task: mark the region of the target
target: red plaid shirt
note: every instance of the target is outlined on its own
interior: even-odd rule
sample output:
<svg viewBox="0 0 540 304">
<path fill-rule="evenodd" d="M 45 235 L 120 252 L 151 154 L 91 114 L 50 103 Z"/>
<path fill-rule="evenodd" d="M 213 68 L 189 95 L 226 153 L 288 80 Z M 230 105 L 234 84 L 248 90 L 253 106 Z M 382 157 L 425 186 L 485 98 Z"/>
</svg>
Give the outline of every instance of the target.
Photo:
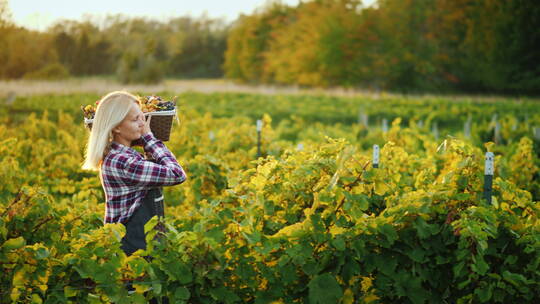
<svg viewBox="0 0 540 304">
<path fill-rule="evenodd" d="M 186 175 L 183 169 L 174 156 L 162 142 L 154 137 L 150 132 L 140 137 L 144 144 L 144 151 L 151 154 L 156 161 L 155 163 L 145 159 L 140 152 L 112 141 L 110 150 L 103 160 L 100 175 L 106 198 L 105 222 L 109 223 L 126 222 L 134 212 L 140 205 L 144 197 L 149 189 L 163 186 L 180 184 L 186 180 Z"/>
</svg>

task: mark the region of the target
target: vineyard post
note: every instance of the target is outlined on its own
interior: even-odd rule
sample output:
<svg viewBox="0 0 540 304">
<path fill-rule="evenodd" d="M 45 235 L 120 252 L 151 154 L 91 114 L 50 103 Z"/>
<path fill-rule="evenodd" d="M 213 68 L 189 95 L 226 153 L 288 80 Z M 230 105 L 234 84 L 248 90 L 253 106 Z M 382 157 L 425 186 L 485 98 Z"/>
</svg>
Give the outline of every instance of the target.
<svg viewBox="0 0 540 304">
<path fill-rule="evenodd" d="M 464 125 L 464 134 L 465 138 L 469 139 L 471 136 L 471 130 L 472 120 L 472 116 L 469 114 L 468 118 Z"/>
<path fill-rule="evenodd" d="M 424 124 L 422 119 L 418 121 L 417 126 L 417 127 L 421 129 L 421 127 L 422 129 Z"/>
<path fill-rule="evenodd" d="M 373 168 L 378 168 L 379 166 L 379 156 L 380 158 L 379 151 L 379 147 L 376 143 L 373 147 Z"/>
<path fill-rule="evenodd" d="M 362 111 L 362 108 L 359 108 L 358 119 L 358 123 L 359 125 L 363 125 L 367 130 L 368 127 L 368 121 L 369 119 L 368 114 L 367 114 Z"/>
<path fill-rule="evenodd" d="M 388 132 L 388 120 L 385 118 L 383 118 L 382 121 L 382 129 L 383 133 L 384 133 Z"/>
<path fill-rule="evenodd" d="M 540 141 L 540 127 L 536 126 L 534 127 L 533 128 L 533 136 L 535 140 Z"/>
<path fill-rule="evenodd" d="M 303 151 L 304 149 L 304 147 L 302 143 L 298 143 L 297 147 L 297 151 Z"/>
<path fill-rule="evenodd" d="M 432 133 L 435 139 L 438 140 L 439 137 L 439 133 L 438 126 L 437 122 L 433 122 L 432 129 Z"/>
<path fill-rule="evenodd" d="M 493 178 L 494 170 L 494 156 L 493 152 L 487 152 L 485 156 L 485 171 L 484 192 L 484 197 L 489 205 L 490 203 L 491 205 L 492 187 Z"/>
<path fill-rule="evenodd" d="M 495 123 L 494 132 L 494 142 L 498 144 L 501 142 L 501 127 L 500 122 L 496 121 Z"/>
<path fill-rule="evenodd" d="M 257 134 L 257 157 L 258 159 L 261 155 L 261 135 L 262 127 L 263 123 L 262 120 L 257 120 L 256 126 Z"/>
<path fill-rule="evenodd" d="M 209 135 L 209 139 L 212 143 L 214 141 L 215 137 L 215 135 L 213 131 L 210 131 L 208 137 Z"/>
<path fill-rule="evenodd" d="M 490 129 L 493 130 L 493 136 L 492 141 L 496 143 L 500 143 L 500 125 L 498 121 L 498 117 L 497 113 L 494 113 L 492 116 L 490 125 Z"/>
</svg>

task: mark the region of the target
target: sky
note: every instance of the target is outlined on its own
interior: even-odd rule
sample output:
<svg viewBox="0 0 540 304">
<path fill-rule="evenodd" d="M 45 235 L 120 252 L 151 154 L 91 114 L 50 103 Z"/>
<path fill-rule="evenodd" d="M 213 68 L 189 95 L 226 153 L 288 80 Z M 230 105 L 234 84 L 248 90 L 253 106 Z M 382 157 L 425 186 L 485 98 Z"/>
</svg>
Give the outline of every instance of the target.
<svg viewBox="0 0 540 304">
<path fill-rule="evenodd" d="M 12 20 L 18 25 L 37 30 L 45 30 L 56 21 L 63 19 L 84 20 L 85 15 L 91 15 L 100 19 L 110 14 L 121 14 L 132 17 L 148 17 L 158 19 L 168 19 L 173 17 L 189 15 L 195 17 L 200 17 L 205 13 L 212 18 L 223 18 L 228 22 L 235 20 L 240 13 L 251 14 L 255 9 L 264 5 L 268 0 L 7 0 L 12 16 Z M 281 0 L 283 4 L 297 5 L 300 0 Z M 364 0 L 367 5 L 375 0 Z"/>
</svg>

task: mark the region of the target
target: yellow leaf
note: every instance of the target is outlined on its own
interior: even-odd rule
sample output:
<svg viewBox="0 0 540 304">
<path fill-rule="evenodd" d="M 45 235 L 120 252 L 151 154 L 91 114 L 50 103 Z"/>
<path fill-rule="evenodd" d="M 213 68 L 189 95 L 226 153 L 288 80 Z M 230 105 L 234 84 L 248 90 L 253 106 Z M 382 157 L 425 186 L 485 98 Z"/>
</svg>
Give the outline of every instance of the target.
<svg viewBox="0 0 540 304">
<path fill-rule="evenodd" d="M 376 295 L 372 294 L 370 294 L 365 296 L 364 297 L 364 302 L 366 303 L 370 303 L 378 300 L 379 299 Z"/>
<path fill-rule="evenodd" d="M 273 235 L 270 237 L 280 237 L 284 236 L 289 237 L 298 237 L 302 235 L 306 230 L 305 231 L 306 226 L 306 222 L 300 222 L 287 226 L 283 228 Z"/>
<path fill-rule="evenodd" d="M 135 289 L 136 293 L 142 294 L 143 293 L 149 289 L 149 285 L 135 284 L 133 284 L 133 286 Z"/>
<path fill-rule="evenodd" d="M 342 227 L 334 226 L 333 226 L 330 228 L 330 232 L 332 235 L 336 235 L 341 234 L 347 231 L 347 229 Z"/>
<path fill-rule="evenodd" d="M 13 277 L 12 282 L 13 286 L 24 286 L 25 284 L 28 280 L 26 277 L 26 271 L 23 269 L 18 269 L 20 270 L 16 271 Z"/>
<path fill-rule="evenodd" d="M 266 184 L 267 180 L 263 175 L 256 175 L 256 176 L 252 178 L 251 183 L 258 189 L 263 189 Z"/>
<path fill-rule="evenodd" d="M 364 277 L 362 278 L 361 287 L 363 292 L 367 292 L 372 286 L 372 278 L 368 277 Z"/>
<path fill-rule="evenodd" d="M 43 303 L 43 302 L 40 296 L 36 294 L 32 294 L 32 303 L 39 304 Z"/>
<path fill-rule="evenodd" d="M 19 298 L 21 294 L 20 290 L 18 288 L 14 287 L 11 292 L 10 295 L 10 299 L 14 302 L 16 302 Z"/>
<path fill-rule="evenodd" d="M 390 189 L 386 184 L 385 182 L 381 181 L 375 183 L 375 188 L 374 190 L 377 195 L 381 195 L 381 196 L 385 194 Z"/>
<path fill-rule="evenodd" d="M 48 286 L 43 284 L 38 285 L 37 286 L 40 290 L 41 292 L 45 293 L 47 290 Z"/>
<path fill-rule="evenodd" d="M 345 304 L 350 304 L 354 303 L 354 295 L 351 289 L 349 288 L 347 289 L 346 289 L 342 298 L 342 303 Z"/>
<path fill-rule="evenodd" d="M 23 237 L 19 237 L 17 238 L 13 238 L 6 241 L 4 243 L 1 247 L 7 250 L 13 250 L 18 249 L 24 246 L 26 243 L 25 239 Z"/>
<path fill-rule="evenodd" d="M 67 298 L 72 297 L 77 295 L 77 290 L 71 287 L 67 286 L 65 286 L 64 289 L 64 296 Z"/>
</svg>

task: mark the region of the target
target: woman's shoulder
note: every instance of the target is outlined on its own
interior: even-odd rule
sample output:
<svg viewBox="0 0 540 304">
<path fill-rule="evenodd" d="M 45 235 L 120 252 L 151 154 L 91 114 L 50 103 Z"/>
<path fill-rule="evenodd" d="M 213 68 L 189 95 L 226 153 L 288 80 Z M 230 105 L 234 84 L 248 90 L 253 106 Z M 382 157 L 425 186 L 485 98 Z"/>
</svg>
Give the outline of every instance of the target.
<svg viewBox="0 0 540 304">
<path fill-rule="evenodd" d="M 129 163 L 135 160 L 143 159 L 140 153 L 132 153 L 125 151 L 120 151 L 112 150 L 104 157 L 102 167 L 114 168 L 118 168 L 123 169 Z"/>
</svg>

